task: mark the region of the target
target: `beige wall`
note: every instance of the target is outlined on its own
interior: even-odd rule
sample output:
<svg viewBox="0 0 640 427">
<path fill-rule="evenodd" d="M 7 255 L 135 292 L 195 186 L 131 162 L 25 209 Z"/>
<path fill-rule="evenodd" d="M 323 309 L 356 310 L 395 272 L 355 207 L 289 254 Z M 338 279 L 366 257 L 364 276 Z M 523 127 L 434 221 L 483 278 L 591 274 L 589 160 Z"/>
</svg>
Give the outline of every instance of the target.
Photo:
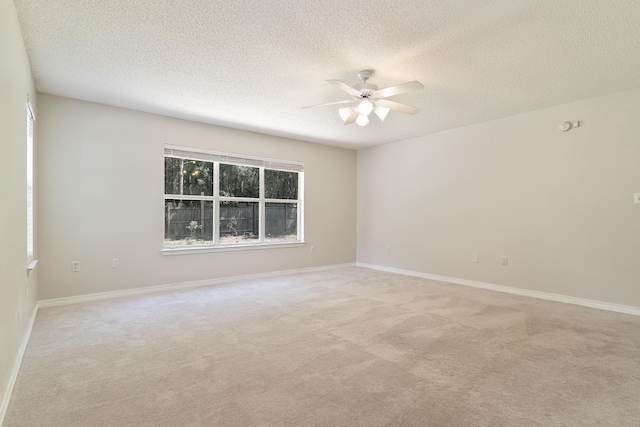
<svg viewBox="0 0 640 427">
<path fill-rule="evenodd" d="M 2 164 L 0 168 L 0 192 L 2 199 L 0 210 L 0 425 L 3 417 L 3 403 L 7 402 L 6 396 L 20 347 L 26 334 L 31 316 L 35 306 L 37 273 L 33 273 L 27 281 L 26 236 L 26 98 L 29 94 L 34 107 L 36 96 L 30 70 L 29 62 L 24 46 L 13 1 L 1 0 L 0 5 L 0 158 Z"/>
<path fill-rule="evenodd" d="M 633 90 L 377 147 L 358 151 L 358 262 L 507 286 L 640 307 L 640 205 L 633 204 L 633 193 L 640 193 L 640 90 Z M 581 127 L 566 133 L 558 131 L 559 123 L 566 120 L 581 120 Z M 500 266 L 503 254 L 509 257 L 509 267 Z M 479 254 L 479 263 L 470 262 L 474 252 Z M 422 112 L 423 120 L 429 120 L 428 112 Z"/>
<path fill-rule="evenodd" d="M 39 200 L 40 300 L 141 287 L 336 264 L 355 262 L 356 151 L 348 150 L 208 125 L 48 95 L 40 94 L 39 99 L 40 164 L 39 175 L 40 196 Z M 166 143 L 244 154 L 305 162 L 305 247 L 284 248 L 168 256 L 161 255 L 164 228 L 163 205 L 163 150 Z M 81 261 L 81 273 L 71 273 L 71 261 Z M 111 258 L 119 258 L 120 268 L 112 269 Z M 310 245 L 315 245 L 315 253 L 310 253 Z"/>
</svg>

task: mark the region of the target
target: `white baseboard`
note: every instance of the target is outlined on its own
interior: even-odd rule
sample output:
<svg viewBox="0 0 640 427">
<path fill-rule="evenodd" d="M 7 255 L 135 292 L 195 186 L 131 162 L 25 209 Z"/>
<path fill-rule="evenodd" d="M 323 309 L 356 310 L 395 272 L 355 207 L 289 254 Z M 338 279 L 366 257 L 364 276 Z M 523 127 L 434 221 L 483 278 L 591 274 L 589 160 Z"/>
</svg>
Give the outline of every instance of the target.
<svg viewBox="0 0 640 427">
<path fill-rule="evenodd" d="M 338 268 L 351 267 L 355 266 L 355 263 L 348 263 L 344 264 L 337 264 L 317 267 L 313 267 L 254 274 L 248 275 L 234 276 L 196 281 L 176 283 L 145 287 L 122 290 L 97 293 L 43 300 L 38 301 L 38 308 L 58 306 L 115 298 L 138 295 L 168 291 L 219 285 L 224 284 L 247 280 L 265 278 L 287 274 L 303 273 L 317 271 L 321 271 Z"/>
<path fill-rule="evenodd" d="M 18 375 L 21 365 L 29 340 L 38 309 L 37 303 L 34 307 L 32 315 L 27 326 L 27 330 L 23 339 L 16 358 L 14 364 L 12 372 L 1 402 L 0 403 L 0 426 L 3 425 L 4 420 Z"/>
<path fill-rule="evenodd" d="M 640 316 L 640 307 L 630 306 L 623 305 L 568 296 L 557 294 L 524 289 L 470 280 L 432 274 L 400 269 L 389 267 L 357 262 L 356 266 L 387 272 L 445 282 L 506 293 L 571 304 L 628 314 Z"/>
</svg>

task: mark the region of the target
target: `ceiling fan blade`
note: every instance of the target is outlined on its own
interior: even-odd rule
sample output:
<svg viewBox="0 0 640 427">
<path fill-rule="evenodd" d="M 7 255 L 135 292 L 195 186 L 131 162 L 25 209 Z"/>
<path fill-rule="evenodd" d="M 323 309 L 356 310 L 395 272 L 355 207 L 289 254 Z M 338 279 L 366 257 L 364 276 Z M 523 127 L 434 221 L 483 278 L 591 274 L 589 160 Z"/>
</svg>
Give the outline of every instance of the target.
<svg viewBox="0 0 640 427">
<path fill-rule="evenodd" d="M 420 82 L 416 81 L 411 81 L 398 85 L 382 89 L 374 92 L 374 97 L 380 98 L 384 98 L 408 92 L 425 88 Z"/>
<path fill-rule="evenodd" d="M 304 109 L 333 105 L 338 104 L 342 104 L 353 103 L 357 101 L 355 100 L 341 100 L 343 101 L 338 101 L 326 103 L 319 104 L 301 107 Z"/>
<path fill-rule="evenodd" d="M 380 107 L 387 108 L 397 111 L 412 115 L 417 113 L 421 109 L 411 106 L 384 99 L 375 100 L 375 104 Z"/>
<path fill-rule="evenodd" d="M 360 91 L 350 86 L 339 80 L 335 79 L 330 79 L 325 81 L 339 88 L 353 96 L 357 97 L 361 95 Z"/>
</svg>

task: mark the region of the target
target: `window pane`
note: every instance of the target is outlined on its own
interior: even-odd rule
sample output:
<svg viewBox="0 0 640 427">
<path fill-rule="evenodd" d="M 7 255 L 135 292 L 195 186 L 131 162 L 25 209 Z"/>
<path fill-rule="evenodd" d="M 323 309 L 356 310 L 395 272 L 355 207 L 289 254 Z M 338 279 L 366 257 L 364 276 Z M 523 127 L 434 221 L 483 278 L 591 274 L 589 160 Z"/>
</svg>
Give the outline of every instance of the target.
<svg viewBox="0 0 640 427">
<path fill-rule="evenodd" d="M 266 169 L 265 172 L 265 197 L 271 199 L 291 199 L 296 200 L 298 197 L 298 174 L 295 172 L 290 172 Z"/>
<path fill-rule="evenodd" d="M 248 243 L 254 243 L 259 241 L 259 204 L 256 202 L 240 202 L 224 201 L 220 203 L 220 244 Z"/>
<path fill-rule="evenodd" d="M 196 195 L 213 196 L 213 163 L 179 158 L 165 157 L 165 194 L 188 195 Z"/>
<path fill-rule="evenodd" d="M 225 164 L 220 164 L 219 170 L 220 176 L 219 188 L 221 197 L 238 197 L 259 198 L 259 169 L 254 167 Z"/>
<path fill-rule="evenodd" d="M 165 231 L 164 246 L 208 245 L 213 245 L 213 202 L 209 201 L 165 199 Z"/>
<path fill-rule="evenodd" d="M 293 203 L 266 203 L 265 220 L 265 241 L 269 242 L 280 241 L 294 241 L 298 240 L 297 231 L 297 204 Z"/>
</svg>

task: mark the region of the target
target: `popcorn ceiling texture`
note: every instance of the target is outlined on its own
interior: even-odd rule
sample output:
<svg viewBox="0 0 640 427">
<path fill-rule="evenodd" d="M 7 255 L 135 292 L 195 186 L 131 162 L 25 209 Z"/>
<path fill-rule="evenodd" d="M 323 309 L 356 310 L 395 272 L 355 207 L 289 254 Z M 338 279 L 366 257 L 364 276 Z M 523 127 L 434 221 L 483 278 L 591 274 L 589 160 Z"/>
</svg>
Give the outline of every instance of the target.
<svg viewBox="0 0 640 427">
<path fill-rule="evenodd" d="M 445 130 L 640 86 L 640 2 L 636 0 L 597 2 L 544 0 L 536 1 L 362 1 L 231 0 L 227 1 L 124 0 L 102 1 L 60 0 L 14 0 L 38 90 L 47 93 L 248 130 L 351 148 L 360 148 Z M 383 124 L 374 116 L 367 127 L 343 126 L 336 106 L 302 109 L 306 105 L 348 99 L 348 95 L 323 81 L 338 78 L 351 85 L 357 83 L 357 71 L 364 69 L 376 70 L 370 82 L 382 88 L 417 79 L 425 85 L 425 90 L 399 95 L 391 99 L 421 108 L 415 117 L 392 111 Z"/>
</svg>

